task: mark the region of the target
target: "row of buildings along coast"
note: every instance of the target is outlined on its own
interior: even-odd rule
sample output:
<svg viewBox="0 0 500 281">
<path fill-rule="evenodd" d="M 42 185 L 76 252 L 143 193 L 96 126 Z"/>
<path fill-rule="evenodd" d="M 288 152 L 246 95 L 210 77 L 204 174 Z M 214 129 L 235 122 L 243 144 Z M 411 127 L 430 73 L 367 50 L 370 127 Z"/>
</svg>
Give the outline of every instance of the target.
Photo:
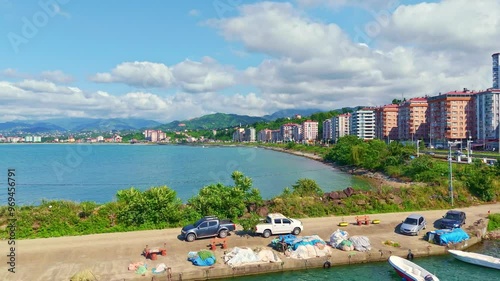
<svg viewBox="0 0 500 281">
<path fill-rule="evenodd" d="M 353 112 L 336 116 L 323 122 L 322 136 L 318 136 L 318 122 L 308 120 L 301 124 L 284 124 L 277 130 L 266 129 L 258 132 L 256 137 L 254 128 L 238 129 L 233 136 L 234 141 L 256 141 L 272 142 L 287 141 L 308 142 L 320 140 L 327 142 L 335 142 L 341 137 L 348 135 L 354 135 L 364 140 L 379 139 L 389 142 L 393 140 L 410 141 L 422 140 L 430 146 L 446 146 L 448 141 L 473 141 L 475 146 L 482 146 L 486 149 L 498 150 L 500 139 L 500 97 L 499 74 L 499 57 L 500 53 L 492 54 L 493 74 L 493 87 L 486 90 L 470 90 L 466 88 L 432 96 L 417 97 L 404 100 L 397 104 L 389 104 L 381 106 L 364 108 Z"/>
</svg>

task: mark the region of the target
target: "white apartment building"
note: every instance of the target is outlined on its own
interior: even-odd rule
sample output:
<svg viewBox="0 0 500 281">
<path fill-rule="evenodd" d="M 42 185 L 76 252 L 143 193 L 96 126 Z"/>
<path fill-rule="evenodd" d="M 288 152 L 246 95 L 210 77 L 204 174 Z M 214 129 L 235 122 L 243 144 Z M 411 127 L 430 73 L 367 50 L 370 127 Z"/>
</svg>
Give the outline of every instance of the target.
<svg viewBox="0 0 500 281">
<path fill-rule="evenodd" d="M 244 137 L 245 141 L 250 142 L 255 142 L 256 140 L 256 133 L 255 128 L 252 127 L 250 128 L 245 129 Z"/>
<path fill-rule="evenodd" d="M 143 132 L 143 136 L 144 134 L 146 140 L 153 142 L 156 142 L 161 141 L 166 139 L 166 133 L 165 133 L 160 130 L 146 130 Z"/>
<path fill-rule="evenodd" d="M 355 135 L 361 139 L 366 140 L 370 140 L 375 138 L 375 111 L 372 109 L 365 108 L 367 109 L 363 109 L 353 112 L 350 121 L 350 134 Z"/>
<path fill-rule="evenodd" d="M 476 124 L 477 139 L 482 142 L 485 142 L 485 149 L 491 149 L 495 148 L 497 150 L 499 145 L 498 140 L 500 137 L 500 89 L 488 89 L 488 90 L 476 93 L 475 97 L 476 99 L 476 114 L 477 126 Z"/>
<path fill-rule="evenodd" d="M 309 120 L 306 120 L 302 125 L 302 131 L 301 136 L 303 137 L 299 138 L 303 141 L 313 141 L 317 140 L 318 136 L 318 122 Z"/>
<path fill-rule="evenodd" d="M 350 134 L 350 122 L 351 116 L 350 112 L 345 114 L 341 114 L 332 118 L 332 138 L 336 143 L 339 138 Z"/>
<path fill-rule="evenodd" d="M 280 129 L 281 136 L 281 140 L 285 142 L 293 141 L 297 141 L 301 139 L 301 126 L 298 124 L 292 123 L 288 123 L 281 126 Z"/>
</svg>

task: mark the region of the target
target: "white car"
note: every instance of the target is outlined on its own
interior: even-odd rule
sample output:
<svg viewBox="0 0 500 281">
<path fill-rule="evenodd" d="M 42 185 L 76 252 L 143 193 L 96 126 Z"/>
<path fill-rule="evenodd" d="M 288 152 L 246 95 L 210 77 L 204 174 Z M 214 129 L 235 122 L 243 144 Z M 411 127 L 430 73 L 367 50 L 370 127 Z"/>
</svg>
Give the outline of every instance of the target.
<svg viewBox="0 0 500 281">
<path fill-rule="evenodd" d="M 269 237 L 276 234 L 287 234 L 292 233 L 290 234 L 296 235 L 300 234 L 303 229 L 302 222 L 296 219 L 288 218 L 283 215 L 279 213 L 270 213 L 262 223 L 256 225 L 255 229 L 255 233 L 260 234 L 265 238 Z"/>
</svg>

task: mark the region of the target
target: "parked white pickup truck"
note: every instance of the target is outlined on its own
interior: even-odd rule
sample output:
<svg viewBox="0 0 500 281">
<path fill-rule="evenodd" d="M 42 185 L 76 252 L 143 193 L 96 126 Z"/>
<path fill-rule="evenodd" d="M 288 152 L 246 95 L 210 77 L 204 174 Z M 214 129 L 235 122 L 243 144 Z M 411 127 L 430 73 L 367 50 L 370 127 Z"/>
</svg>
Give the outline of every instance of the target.
<svg viewBox="0 0 500 281">
<path fill-rule="evenodd" d="M 291 233 L 295 235 L 300 234 L 303 229 L 302 222 L 296 219 L 288 218 L 283 215 L 279 213 L 270 213 L 264 221 L 256 225 L 255 229 L 255 233 L 260 234 L 265 238 L 267 238 L 275 234 L 287 234 Z"/>
</svg>

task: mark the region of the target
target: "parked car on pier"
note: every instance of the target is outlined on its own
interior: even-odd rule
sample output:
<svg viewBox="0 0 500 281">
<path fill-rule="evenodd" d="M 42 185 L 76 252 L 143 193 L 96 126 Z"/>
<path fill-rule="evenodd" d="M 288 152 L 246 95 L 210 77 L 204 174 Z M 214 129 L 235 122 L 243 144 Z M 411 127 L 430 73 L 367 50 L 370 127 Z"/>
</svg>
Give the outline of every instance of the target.
<svg viewBox="0 0 500 281">
<path fill-rule="evenodd" d="M 255 234 L 261 234 L 265 239 L 275 234 L 290 234 L 296 235 L 300 234 L 303 229 L 302 222 L 296 219 L 288 218 L 283 215 L 279 213 L 270 213 L 263 222 L 256 225 L 255 230 Z"/>
<path fill-rule="evenodd" d="M 448 229 L 459 228 L 463 225 L 465 224 L 466 216 L 466 215 L 463 211 L 451 210 L 446 213 L 446 215 L 441 219 L 440 224 L 440 228 L 443 229 Z"/>
<path fill-rule="evenodd" d="M 181 231 L 181 237 L 187 241 L 191 242 L 199 238 L 212 237 L 217 236 L 221 238 L 225 238 L 230 232 L 235 230 L 235 224 L 230 220 L 220 220 L 216 217 L 212 216 L 206 216 L 191 225 L 184 226 Z"/>
<path fill-rule="evenodd" d="M 416 214 L 411 214 L 404 220 L 400 226 L 400 232 L 401 234 L 412 235 L 418 235 L 420 231 L 421 230 L 426 228 L 427 223 L 425 219 L 422 215 Z"/>
</svg>

